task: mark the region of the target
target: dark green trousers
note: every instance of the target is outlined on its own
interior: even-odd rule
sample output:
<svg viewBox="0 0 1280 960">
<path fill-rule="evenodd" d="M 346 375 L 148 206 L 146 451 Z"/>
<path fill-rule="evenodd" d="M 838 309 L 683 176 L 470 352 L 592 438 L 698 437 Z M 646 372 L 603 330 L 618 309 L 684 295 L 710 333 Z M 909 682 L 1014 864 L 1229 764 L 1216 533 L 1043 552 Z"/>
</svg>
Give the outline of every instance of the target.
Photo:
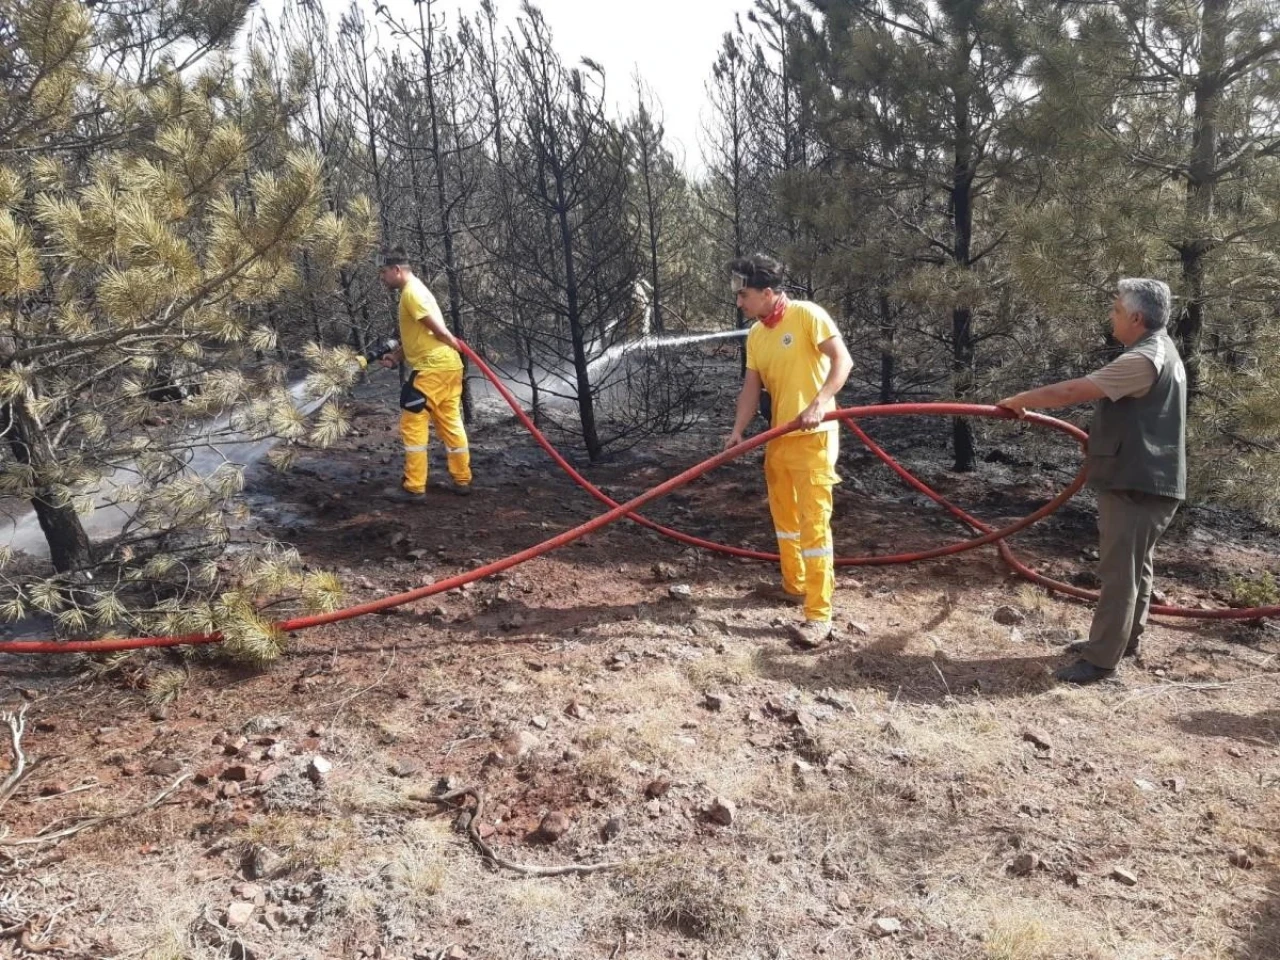
<svg viewBox="0 0 1280 960">
<path fill-rule="evenodd" d="M 1180 504 L 1178 499 L 1133 491 L 1099 491 L 1097 495 L 1100 540 L 1098 573 L 1101 581 L 1101 594 L 1094 615 L 1084 658 L 1099 667 L 1114 668 L 1119 664 L 1127 647 L 1140 640 L 1147 622 L 1153 581 L 1153 555 L 1156 544 L 1171 522 Z"/>
</svg>

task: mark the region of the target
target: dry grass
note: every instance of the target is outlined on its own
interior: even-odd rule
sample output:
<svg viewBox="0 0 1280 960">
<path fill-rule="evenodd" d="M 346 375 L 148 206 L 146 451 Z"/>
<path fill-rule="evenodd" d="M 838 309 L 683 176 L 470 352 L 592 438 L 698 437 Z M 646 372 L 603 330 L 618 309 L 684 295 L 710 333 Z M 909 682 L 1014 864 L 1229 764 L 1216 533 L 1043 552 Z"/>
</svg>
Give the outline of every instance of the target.
<svg viewBox="0 0 1280 960">
<path fill-rule="evenodd" d="M 166 910 L 166 915 L 160 917 L 148 933 L 149 944 L 142 955 L 144 960 L 187 960 L 191 953 L 189 942 L 188 930 L 193 914 L 189 916 L 180 916 L 171 907 Z"/>
<path fill-rule="evenodd" d="M 530 879 L 513 882 L 502 894 L 500 899 L 512 928 L 511 932 L 523 937 L 540 936 L 556 941 L 564 942 L 566 932 L 582 930 L 577 916 L 582 904 L 574 892 L 563 884 L 541 879 Z"/>
<path fill-rule="evenodd" d="M 411 812 L 421 810 L 421 803 L 415 801 L 415 795 L 422 793 L 422 788 L 413 786 L 410 782 L 401 780 L 391 781 L 371 770 L 361 775 L 346 776 L 333 783 L 329 790 L 329 799 L 338 810 L 347 815 L 359 814 L 374 815 Z M 386 769 L 386 764 L 381 762 L 376 769 Z"/>
<path fill-rule="evenodd" d="M 127 886 L 120 883 L 119 877 L 107 872 L 89 872 L 82 880 L 93 892 L 95 905 L 102 911 L 99 929 L 109 929 L 117 950 L 110 955 L 139 957 L 143 960 L 213 960 L 220 955 L 197 935 L 205 910 L 215 906 L 210 898 L 218 895 L 205 884 L 192 883 L 181 867 L 199 859 L 199 851 L 185 844 L 175 843 L 169 846 L 170 859 L 137 864 Z M 103 954 L 85 952 L 76 956 L 98 956 Z M 53 933 L 66 928 L 60 923 Z"/>
<path fill-rule="evenodd" d="M 1005 720 L 999 717 L 989 704 L 977 703 L 949 709 L 922 707 L 897 709 L 881 723 L 866 732 L 868 740 L 883 750 L 905 751 L 913 765 L 922 765 L 943 770 L 963 769 L 974 772 L 988 770 L 1009 756 L 1012 746 Z"/>
<path fill-rule="evenodd" d="M 281 855 L 291 868 L 305 867 L 324 870 L 334 870 L 342 866 L 352 854 L 358 852 L 361 844 L 351 820 L 316 817 L 289 811 L 260 815 L 245 830 L 246 846 L 263 845 Z"/>
<path fill-rule="evenodd" d="M 396 717 L 380 718 L 371 724 L 372 729 L 379 744 L 386 746 L 394 745 L 404 740 L 411 739 L 416 731 L 415 727 L 408 719 Z"/>
<path fill-rule="evenodd" d="M 384 874 L 391 883 L 415 902 L 421 902 L 440 894 L 447 886 L 450 864 L 443 851 L 449 839 L 447 826 L 438 821 L 416 820 L 406 825 L 404 840 L 384 869 Z"/>
<path fill-rule="evenodd" d="M 988 919 L 983 941 L 984 952 L 987 960 L 1056 960 L 1060 957 L 1071 957 L 1075 960 L 1084 960 L 1092 954 L 1078 931 L 1074 933 L 1059 927 L 1051 915 L 1053 911 L 1044 904 L 1023 902 L 996 906 Z"/>
<path fill-rule="evenodd" d="M 753 845 L 775 860 L 805 864 L 805 870 L 838 882 L 852 882 L 866 889 L 893 889 L 903 877 L 940 868 L 940 860 L 947 851 L 936 843 L 940 824 L 918 800 L 919 789 L 908 781 L 885 779 L 859 769 L 837 790 L 816 789 L 773 778 L 771 810 L 746 819 L 744 828 Z"/>
<path fill-rule="evenodd" d="M 714 944 L 721 944 L 741 939 L 749 926 L 755 906 L 751 900 L 752 879 L 739 858 L 726 855 L 693 856 L 671 855 L 640 863 L 627 874 L 634 910 L 651 924 Z"/>
<path fill-rule="evenodd" d="M 1053 609 L 1054 604 L 1044 589 L 1033 584 L 1027 583 L 1019 586 L 1016 591 L 1016 605 L 1029 613 L 1043 617 Z"/>
<path fill-rule="evenodd" d="M 732 689 L 761 678 L 763 655 L 758 649 L 745 654 L 716 657 L 709 657 L 689 663 L 684 669 L 690 683 L 696 690 L 705 691 L 720 688 Z"/>
<path fill-rule="evenodd" d="M 579 763 L 581 774 L 589 782 L 604 786 L 616 786 L 630 776 L 630 763 L 635 762 L 653 770 L 671 768 L 676 758 L 674 738 L 679 732 L 679 723 L 669 716 L 643 716 L 625 727 L 601 724 L 591 726 L 579 735 L 578 741 L 582 748 L 583 756 Z"/>
<path fill-rule="evenodd" d="M 607 745 L 607 738 L 593 739 L 593 745 L 584 750 L 578 765 L 580 781 L 587 785 L 604 789 L 616 789 L 626 781 L 628 774 L 621 755 Z"/>
</svg>

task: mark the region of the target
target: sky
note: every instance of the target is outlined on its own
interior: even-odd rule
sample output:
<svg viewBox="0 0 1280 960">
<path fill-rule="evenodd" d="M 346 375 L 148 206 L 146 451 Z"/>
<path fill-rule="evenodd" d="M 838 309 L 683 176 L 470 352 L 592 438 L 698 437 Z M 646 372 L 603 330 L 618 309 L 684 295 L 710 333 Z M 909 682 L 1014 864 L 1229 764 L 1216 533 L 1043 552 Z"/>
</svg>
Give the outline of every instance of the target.
<svg viewBox="0 0 1280 960">
<path fill-rule="evenodd" d="M 629 112 L 634 99 L 633 77 L 637 69 L 660 102 L 670 147 L 689 171 L 700 170 L 699 141 L 701 118 L 706 102 L 706 85 L 724 33 L 734 30 L 734 13 L 749 10 L 752 0 L 650 0 L 626 5 L 612 0 L 537 0 L 562 58 L 571 65 L 586 55 L 603 65 L 607 78 L 607 97 L 620 116 Z M 454 23 L 459 9 L 469 14 L 478 8 L 478 0 L 436 0 L 435 7 Z M 417 18 L 413 0 L 381 0 L 398 19 Z M 513 23 L 519 8 L 519 0 L 497 0 L 499 15 Z M 322 0 L 332 22 L 347 8 L 349 0 Z M 284 0 L 263 0 L 258 7 L 264 14 L 275 15 Z M 373 0 L 356 0 L 364 5 L 369 21 L 375 21 Z"/>
</svg>

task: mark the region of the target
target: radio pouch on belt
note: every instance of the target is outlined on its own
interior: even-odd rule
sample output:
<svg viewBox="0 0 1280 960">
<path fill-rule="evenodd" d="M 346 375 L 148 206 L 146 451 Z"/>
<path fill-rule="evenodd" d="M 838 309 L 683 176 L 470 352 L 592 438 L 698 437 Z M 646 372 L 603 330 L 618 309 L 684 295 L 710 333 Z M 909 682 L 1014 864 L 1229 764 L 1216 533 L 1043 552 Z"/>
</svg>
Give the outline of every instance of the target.
<svg viewBox="0 0 1280 960">
<path fill-rule="evenodd" d="M 772 408 L 771 397 L 768 391 L 762 390 L 760 394 L 759 407 L 759 414 L 766 424 L 771 424 L 772 418 Z"/>
<path fill-rule="evenodd" d="M 400 397 L 400 405 L 403 410 L 412 413 L 422 413 L 427 407 L 427 397 L 414 386 L 417 371 L 411 371 L 409 379 L 403 384 Z"/>
</svg>

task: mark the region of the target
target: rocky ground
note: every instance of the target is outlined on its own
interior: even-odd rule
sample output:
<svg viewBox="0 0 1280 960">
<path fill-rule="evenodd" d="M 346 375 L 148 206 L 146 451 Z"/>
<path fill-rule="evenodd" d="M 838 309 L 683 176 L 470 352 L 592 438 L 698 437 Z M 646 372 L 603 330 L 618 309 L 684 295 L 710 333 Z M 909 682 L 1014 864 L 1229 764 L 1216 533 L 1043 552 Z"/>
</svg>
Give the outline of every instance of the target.
<svg viewBox="0 0 1280 960">
<path fill-rule="evenodd" d="M 1280 955 L 1280 636 L 1271 627 L 1155 622 L 1141 661 L 1100 687 L 1064 690 L 1049 680 L 1064 643 L 1088 627 L 1089 609 L 1012 580 L 991 550 L 912 567 L 843 568 L 837 594 L 839 641 L 812 654 L 789 649 L 781 629 L 794 614 L 751 595 L 770 567 L 686 549 L 622 523 L 489 581 L 379 615 L 299 634 L 276 666 L 252 672 L 205 651 L 78 681 L 61 660 L 6 661 L 1 696 L 7 709 L 26 707 L 22 751 L 38 767 L 0 813 L 0 956 L 187 958 L 918 958 L 922 960 L 1270 960 Z M 250 492 L 263 531 L 295 544 L 310 565 L 341 571 L 355 602 L 401 591 L 512 553 L 600 512 L 502 412 L 485 404 L 472 437 L 478 492 L 468 500 L 433 491 L 419 508 L 384 497 L 399 472 L 393 384 L 381 373 L 356 398 L 356 434 L 342 450 L 308 452 L 290 475 L 256 474 Z M 983 427 L 983 449 L 1001 451 L 967 477 L 946 472 L 943 424 L 874 421 L 866 426 L 931 484 L 989 521 L 1009 520 L 1033 509 L 1069 479 L 1074 456 L 1059 443 L 1004 424 Z M 1265 531 L 1224 512 L 1189 509 L 1159 556 L 1160 587 L 1172 601 L 1217 606 L 1251 589 L 1264 594 L 1280 548 Z M 842 458 L 835 539 L 849 555 L 926 547 L 963 534 L 849 442 Z M 758 455 L 735 463 L 652 506 L 654 518 L 735 544 L 771 546 Z M 622 499 L 717 451 L 730 410 L 723 388 L 702 427 L 647 444 L 586 472 Z M 1041 568 L 1086 584 L 1092 575 L 1092 506 L 1082 498 L 1017 542 Z"/>
</svg>

